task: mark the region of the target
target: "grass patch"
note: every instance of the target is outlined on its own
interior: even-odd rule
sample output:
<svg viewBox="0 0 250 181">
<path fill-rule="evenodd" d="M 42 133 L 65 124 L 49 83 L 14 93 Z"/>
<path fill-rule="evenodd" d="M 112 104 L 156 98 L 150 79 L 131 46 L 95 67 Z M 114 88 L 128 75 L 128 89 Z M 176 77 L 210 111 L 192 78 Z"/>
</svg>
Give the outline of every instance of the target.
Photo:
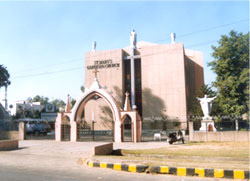
<svg viewBox="0 0 250 181">
<path fill-rule="evenodd" d="M 190 167 L 197 168 L 195 167 L 207 168 L 230 169 L 238 169 L 249 170 L 249 142 L 193 142 L 186 144 L 182 145 L 170 145 L 166 147 L 153 149 L 133 150 L 121 150 L 122 156 L 98 156 L 94 158 L 109 161 L 114 161 L 116 162 L 145 164 L 151 166 L 157 165 L 161 165 L 177 167 Z"/>
<path fill-rule="evenodd" d="M 199 142 L 199 143 L 192 142 L 187 144 L 181 145 L 175 145 L 167 147 L 161 148 L 152 149 L 138 150 L 122 150 L 122 154 L 125 155 L 131 155 L 129 156 L 136 155 L 134 156 L 143 155 L 148 155 L 156 156 L 154 155 L 169 156 L 188 156 L 209 157 L 222 157 L 243 158 L 249 158 L 249 143 L 247 142 L 225 142 L 223 143 L 219 142 L 215 142 L 203 143 Z"/>
</svg>

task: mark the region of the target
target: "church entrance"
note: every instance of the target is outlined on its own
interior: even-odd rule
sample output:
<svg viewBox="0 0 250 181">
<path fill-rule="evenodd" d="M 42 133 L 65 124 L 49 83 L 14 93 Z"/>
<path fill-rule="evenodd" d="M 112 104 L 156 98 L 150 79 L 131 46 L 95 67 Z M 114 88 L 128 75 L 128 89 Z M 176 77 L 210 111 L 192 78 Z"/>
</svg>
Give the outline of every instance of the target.
<svg viewBox="0 0 250 181">
<path fill-rule="evenodd" d="M 136 142 L 141 142 L 141 119 L 136 110 L 131 110 L 131 109 L 128 97 L 126 94 L 126 98 L 123 111 L 122 112 L 117 102 L 109 93 L 102 89 L 98 81 L 96 76 L 95 79 L 90 88 L 85 91 L 80 98 L 75 104 L 71 111 L 68 107 L 69 103 L 66 104 L 65 112 L 58 113 L 56 121 L 56 141 L 61 141 L 67 134 L 67 128 L 61 127 L 62 124 L 66 125 L 63 120 L 64 116 L 68 116 L 70 125 L 70 141 L 74 142 L 77 141 L 112 141 L 118 143 L 122 142 L 124 136 L 125 140 Z M 123 121 L 121 121 L 121 113 L 124 117 Z M 126 116 L 129 117 L 124 120 Z"/>
<path fill-rule="evenodd" d="M 114 122 L 113 115 L 112 111 L 110 107 L 107 103 L 104 98 L 97 94 L 93 94 L 93 95 L 89 97 L 87 101 L 82 105 L 80 110 L 82 111 L 81 116 L 81 118 L 76 120 L 77 124 L 77 141 L 98 141 L 113 142 L 114 140 Z"/>
</svg>

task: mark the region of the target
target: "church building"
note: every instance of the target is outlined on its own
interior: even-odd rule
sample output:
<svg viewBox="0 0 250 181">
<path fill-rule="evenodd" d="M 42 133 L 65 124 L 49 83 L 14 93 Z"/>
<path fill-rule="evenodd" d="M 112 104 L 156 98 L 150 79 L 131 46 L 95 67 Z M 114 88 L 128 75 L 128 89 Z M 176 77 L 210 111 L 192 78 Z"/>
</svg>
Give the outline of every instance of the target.
<svg viewBox="0 0 250 181">
<path fill-rule="evenodd" d="M 132 108 L 137 110 L 142 120 L 142 129 L 171 129 L 174 125 L 181 129 L 187 129 L 188 116 L 191 108 L 190 104 L 196 93 L 204 83 L 203 62 L 203 54 L 198 51 L 185 49 L 183 43 L 175 43 L 175 34 L 171 34 L 173 40 L 168 44 L 158 44 L 141 41 L 136 43 L 136 34 L 133 30 L 130 35 L 132 44 L 128 47 L 110 50 L 104 50 L 100 51 L 96 50 L 96 43 L 93 44 L 93 50 L 85 54 L 85 87 L 90 87 L 95 77 L 97 77 L 100 84 L 119 104 L 121 108 L 123 108 L 125 97 L 127 91 L 131 100 L 131 104 Z M 83 115 L 86 122 L 90 124 L 94 115 L 96 121 L 95 126 L 95 130 L 105 130 L 112 129 L 112 114 L 109 107 L 104 100 L 97 97 L 88 102 L 85 108 Z"/>
</svg>

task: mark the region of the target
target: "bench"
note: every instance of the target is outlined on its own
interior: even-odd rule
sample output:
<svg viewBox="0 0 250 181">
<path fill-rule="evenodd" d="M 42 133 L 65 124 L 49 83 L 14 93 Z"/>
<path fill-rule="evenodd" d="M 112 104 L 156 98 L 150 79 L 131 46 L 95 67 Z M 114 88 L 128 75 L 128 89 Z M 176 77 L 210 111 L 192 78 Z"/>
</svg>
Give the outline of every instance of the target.
<svg viewBox="0 0 250 181">
<path fill-rule="evenodd" d="M 161 133 L 154 133 L 154 141 L 158 140 L 157 139 L 161 141 Z"/>
</svg>

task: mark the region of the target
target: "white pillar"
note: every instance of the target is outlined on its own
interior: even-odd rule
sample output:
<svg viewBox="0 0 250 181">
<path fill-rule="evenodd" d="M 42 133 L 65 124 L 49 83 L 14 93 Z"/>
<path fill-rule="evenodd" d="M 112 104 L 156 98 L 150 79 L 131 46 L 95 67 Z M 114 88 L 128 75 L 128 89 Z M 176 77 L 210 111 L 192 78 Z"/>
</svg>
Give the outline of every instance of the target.
<svg viewBox="0 0 250 181">
<path fill-rule="evenodd" d="M 193 122 L 189 121 L 191 122 L 188 122 L 189 132 L 189 141 L 194 141 L 194 135 Z"/>
<path fill-rule="evenodd" d="M 131 48 L 131 57 L 130 61 L 131 59 L 130 65 L 131 63 L 131 99 L 132 109 L 135 104 L 135 77 L 134 62 L 134 50 L 135 50 L 132 46 Z"/>
<path fill-rule="evenodd" d="M 76 142 L 77 140 L 77 123 L 75 121 L 71 121 L 73 122 L 70 122 L 71 127 L 70 132 L 70 141 L 72 142 Z"/>
<path fill-rule="evenodd" d="M 63 114 L 62 113 L 58 113 L 57 116 L 55 124 L 55 140 L 58 141 L 62 141 L 62 120 Z"/>
<path fill-rule="evenodd" d="M 19 122 L 19 140 L 25 140 L 26 138 L 26 123 L 24 122 Z"/>
<path fill-rule="evenodd" d="M 61 130 L 62 132 L 61 127 L 62 127 L 61 123 L 55 123 L 55 140 L 58 141 L 62 141 L 61 137 L 62 137 L 61 133 L 62 135 Z"/>
<path fill-rule="evenodd" d="M 235 120 L 235 123 L 236 131 L 239 131 L 239 127 L 238 120 Z"/>
<path fill-rule="evenodd" d="M 121 142 L 121 122 L 119 121 L 115 121 L 115 129 L 114 142 L 119 143 Z"/>
</svg>

